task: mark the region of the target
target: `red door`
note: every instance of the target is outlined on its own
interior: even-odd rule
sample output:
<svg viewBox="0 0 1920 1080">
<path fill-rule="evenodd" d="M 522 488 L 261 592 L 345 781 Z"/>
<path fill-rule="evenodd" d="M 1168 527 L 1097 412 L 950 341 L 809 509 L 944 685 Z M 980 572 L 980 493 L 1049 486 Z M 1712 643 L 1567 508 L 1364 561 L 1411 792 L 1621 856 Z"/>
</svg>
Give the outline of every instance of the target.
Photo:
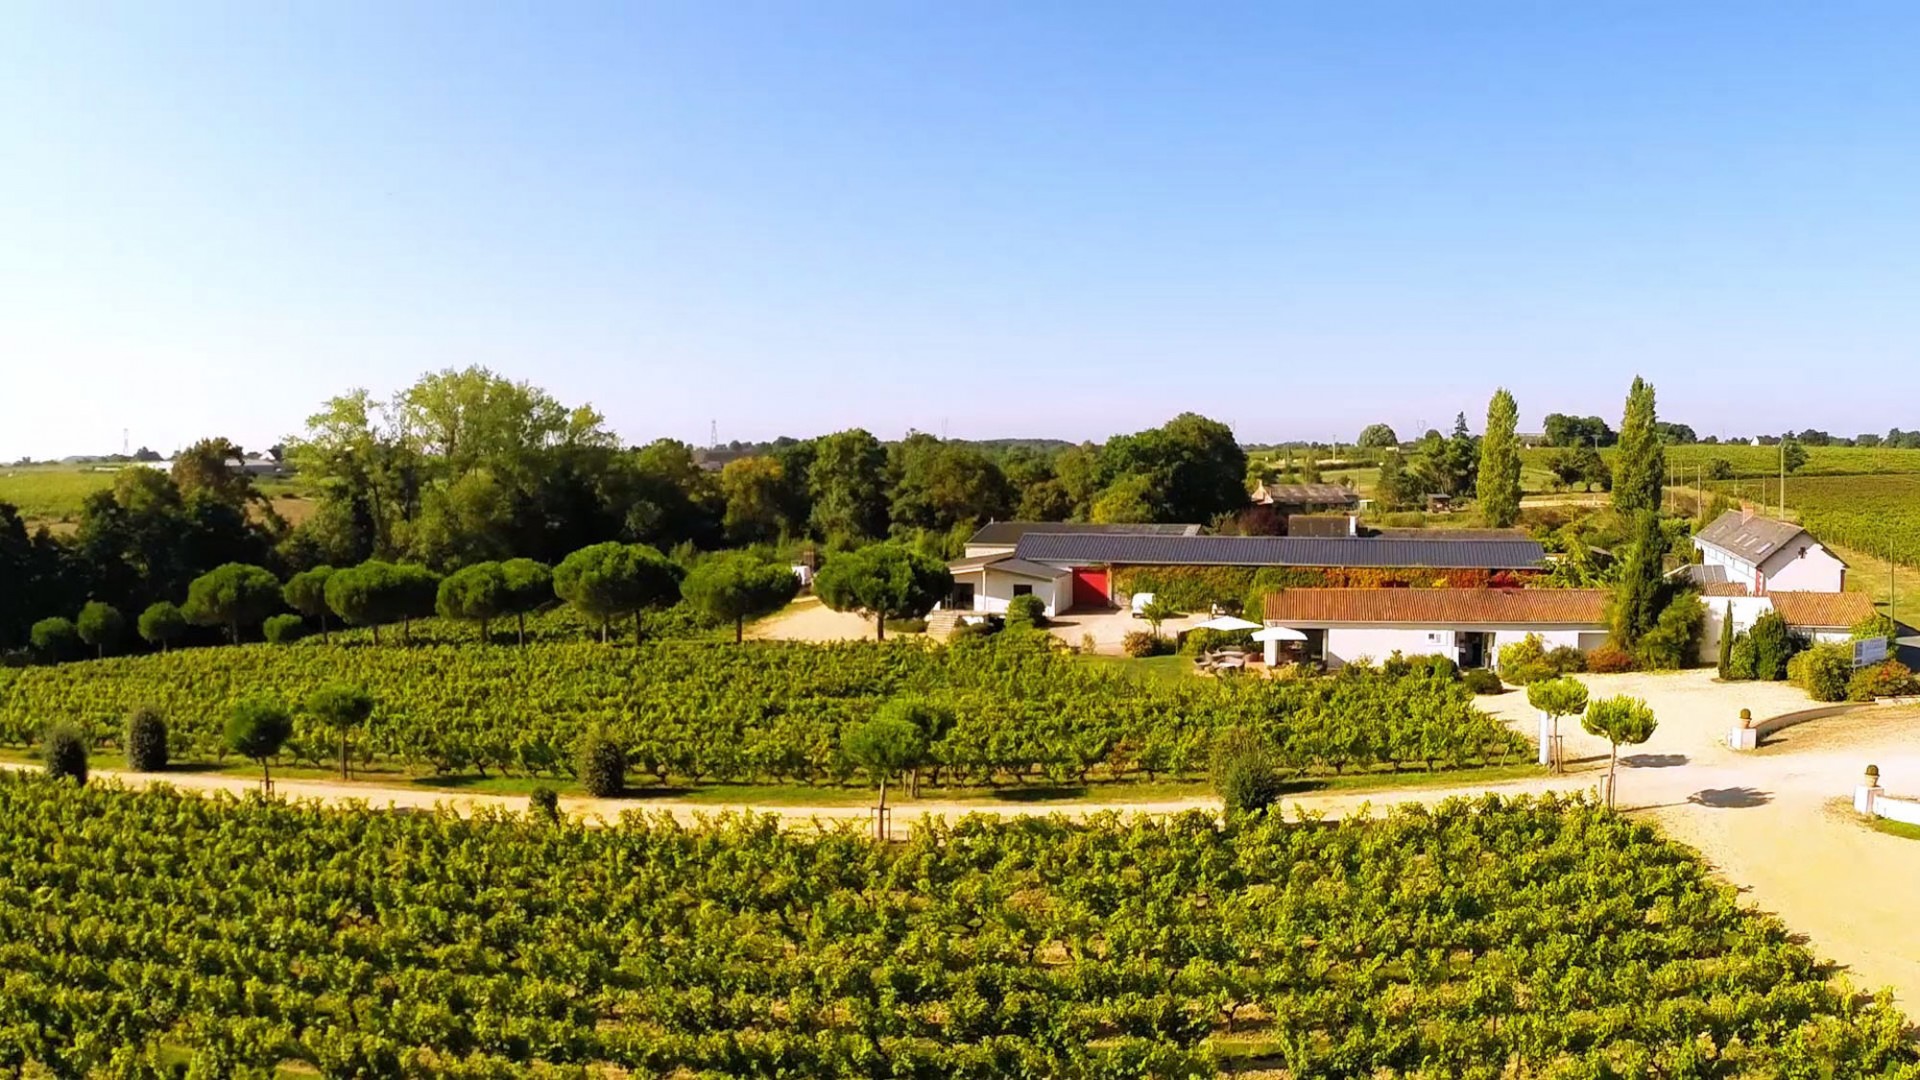
<svg viewBox="0 0 1920 1080">
<path fill-rule="evenodd" d="M 1111 607 L 1109 587 L 1109 571 L 1104 567 L 1073 567 L 1072 572 L 1073 606 L 1077 608 L 1086 607 Z"/>
</svg>

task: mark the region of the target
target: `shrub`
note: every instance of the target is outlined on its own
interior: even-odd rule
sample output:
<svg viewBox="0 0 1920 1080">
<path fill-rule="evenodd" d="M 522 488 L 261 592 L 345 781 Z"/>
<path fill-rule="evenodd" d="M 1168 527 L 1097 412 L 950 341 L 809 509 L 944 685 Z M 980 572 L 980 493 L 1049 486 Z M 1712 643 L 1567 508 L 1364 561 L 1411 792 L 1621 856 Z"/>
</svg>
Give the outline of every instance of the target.
<svg viewBox="0 0 1920 1080">
<path fill-rule="evenodd" d="M 88 778 L 90 750 L 89 740 L 79 729 L 71 725 L 61 724 L 47 731 L 42 749 L 42 759 L 46 775 L 53 778 L 71 778 L 83 786 Z"/>
<path fill-rule="evenodd" d="M 1547 662 L 1556 675 L 1563 675 L 1584 672 L 1587 666 L 1587 657 L 1573 646 L 1559 646 L 1549 651 L 1546 655 Z"/>
<path fill-rule="evenodd" d="M 1529 633 L 1521 640 L 1502 647 L 1499 651 L 1498 664 L 1499 674 L 1506 681 L 1521 686 L 1553 676 L 1557 673 L 1549 661 L 1543 640 L 1538 634 Z"/>
<path fill-rule="evenodd" d="M 1590 651 L 1585 657 L 1586 671 L 1597 674 L 1607 674 L 1627 672 L 1635 669 L 1634 659 L 1627 651 L 1609 641 Z"/>
<path fill-rule="evenodd" d="M 908 634 L 925 633 L 928 625 L 928 620 L 924 618 L 890 618 L 885 621 L 885 629 L 890 633 L 903 633 Z"/>
<path fill-rule="evenodd" d="M 1270 748 L 1258 735 L 1245 729 L 1235 728 L 1222 733 L 1213 740 L 1210 774 L 1213 786 L 1229 813 L 1245 813 L 1263 811 L 1273 804 L 1281 795 L 1281 781 L 1273 763 Z"/>
<path fill-rule="evenodd" d="M 164 719 L 157 710 L 150 706 L 143 705 L 132 709 L 126 720 L 123 743 L 128 767 L 135 772 L 158 772 L 164 770 L 168 761 L 167 729 Z"/>
<path fill-rule="evenodd" d="M 95 648 L 97 657 L 104 656 L 106 650 L 117 645 L 125 633 L 126 620 L 117 608 L 100 601 L 90 601 L 82 607 L 75 624 L 76 632 L 85 643 Z"/>
<path fill-rule="evenodd" d="M 45 659 L 59 661 L 73 656 L 77 651 L 80 641 L 76 627 L 71 620 L 57 616 L 40 620 L 33 624 L 30 630 L 30 642 L 34 650 Z"/>
<path fill-rule="evenodd" d="M 1697 661 L 1700 639 L 1704 625 L 1705 609 L 1693 594 L 1682 594 L 1674 599 L 1659 615 L 1654 626 L 1643 634 L 1636 648 L 1636 658 L 1641 668 L 1649 670 L 1675 670 L 1690 667 Z"/>
<path fill-rule="evenodd" d="M 1747 681 L 1755 678 L 1755 658 L 1752 640 L 1745 632 L 1736 635 L 1728 654 L 1728 679 L 1736 681 Z"/>
<path fill-rule="evenodd" d="M 137 632 L 145 641 L 160 646 L 164 652 L 185 633 L 188 624 L 177 606 L 169 602 L 161 601 L 153 604 L 144 610 L 137 621 Z"/>
<path fill-rule="evenodd" d="M 1187 632 L 1181 639 L 1179 650 L 1182 654 L 1196 655 L 1216 649 L 1231 646 L 1257 651 L 1260 646 L 1251 639 L 1251 631 L 1225 631 L 1209 629 L 1196 629 Z"/>
<path fill-rule="evenodd" d="M 534 788 L 529 794 L 529 814 L 538 819 L 553 823 L 561 821 L 557 791 L 550 787 L 542 785 Z"/>
<path fill-rule="evenodd" d="M 1807 692 L 1814 701 L 1835 702 L 1845 700 L 1848 696 L 1852 672 L 1851 649 L 1837 644 L 1823 644 L 1797 654 L 1788 662 L 1789 682 Z"/>
<path fill-rule="evenodd" d="M 587 735 L 580 748 L 579 775 L 584 790 L 591 796 L 598 798 L 616 798 L 624 793 L 627 767 L 626 754 L 623 747 L 603 732 L 597 729 Z"/>
<path fill-rule="evenodd" d="M 1488 695 L 1504 693 L 1505 687 L 1500 677 L 1491 670 L 1476 668 L 1461 673 L 1461 681 L 1473 694 Z"/>
<path fill-rule="evenodd" d="M 1769 681 L 1779 681 L 1786 678 L 1788 661 L 1801 648 L 1784 619 L 1776 612 L 1770 612 L 1758 618 L 1748 633 L 1753 653 L 1753 678 Z"/>
<path fill-rule="evenodd" d="M 1170 654 L 1174 651 L 1172 642 L 1166 638 L 1148 631 L 1129 631 L 1123 638 L 1122 647 L 1124 654 L 1130 657 L 1139 658 Z"/>
<path fill-rule="evenodd" d="M 1047 623 L 1044 602 L 1040 597 L 1029 594 L 1014 597 L 1008 602 L 1005 620 L 1007 629 L 1044 627 Z"/>
<path fill-rule="evenodd" d="M 1906 696 L 1920 692 L 1920 683 L 1916 682 L 1913 672 L 1904 664 L 1896 660 L 1889 660 L 1877 665 L 1864 668 L 1852 673 L 1848 686 L 1848 701 L 1870 701 L 1878 697 Z"/>
<path fill-rule="evenodd" d="M 301 616 L 290 614 L 273 615 L 264 620 L 262 628 L 265 639 L 269 644 L 280 645 L 290 644 L 304 636 L 305 624 Z"/>
<path fill-rule="evenodd" d="M 949 643 L 972 638 L 981 638 L 988 637 L 994 634 L 996 629 L 992 623 L 987 621 L 978 622 L 963 622 L 958 624 L 949 632 L 948 639 Z"/>
</svg>

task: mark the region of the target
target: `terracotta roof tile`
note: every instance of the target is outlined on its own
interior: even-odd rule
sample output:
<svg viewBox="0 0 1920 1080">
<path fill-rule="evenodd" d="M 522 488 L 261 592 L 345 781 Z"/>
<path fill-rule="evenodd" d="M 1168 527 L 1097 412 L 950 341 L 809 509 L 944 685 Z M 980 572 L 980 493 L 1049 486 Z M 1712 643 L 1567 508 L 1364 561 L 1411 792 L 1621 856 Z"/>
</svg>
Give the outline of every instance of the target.
<svg viewBox="0 0 1920 1080">
<path fill-rule="evenodd" d="M 1366 623 L 1420 625 L 1528 625 L 1599 626 L 1605 624 L 1605 609 L 1609 594 L 1604 590 L 1540 589 L 1322 589 L 1299 588 L 1268 593 L 1264 603 L 1265 620 L 1283 625 L 1322 623 Z"/>
<path fill-rule="evenodd" d="M 1856 592 L 1827 593 L 1782 591 L 1768 593 L 1774 608 L 1789 625 L 1820 628 L 1849 628 L 1865 620 L 1874 613 L 1873 601 L 1868 594 Z"/>
</svg>

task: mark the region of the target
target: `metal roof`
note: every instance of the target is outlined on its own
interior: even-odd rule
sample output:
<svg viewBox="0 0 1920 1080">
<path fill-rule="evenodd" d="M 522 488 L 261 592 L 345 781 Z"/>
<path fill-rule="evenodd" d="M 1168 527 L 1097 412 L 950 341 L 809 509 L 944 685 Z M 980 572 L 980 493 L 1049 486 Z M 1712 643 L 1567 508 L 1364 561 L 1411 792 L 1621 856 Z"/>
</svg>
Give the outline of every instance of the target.
<svg viewBox="0 0 1920 1080">
<path fill-rule="evenodd" d="M 1742 511 L 1731 510 L 1724 513 L 1696 535 L 1698 541 L 1724 550 L 1744 561 L 1757 565 L 1807 532 L 1801 525 L 1755 515 L 1751 517 Z"/>
<path fill-rule="evenodd" d="M 949 572 L 955 574 L 969 573 L 989 569 L 1014 575 L 1042 580 L 1051 580 L 1067 575 L 1071 572 L 1062 567 L 1029 562 L 1007 554 L 972 557 L 954 561 L 948 564 Z"/>
<path fill-rule="evenodd" d="M 1290 483 L 1270 484 L 1262 483 L 1256 493 L 1256 498 L 1263 498 L 1275 504 L 1292 505 L 1328 505 L 1351 506 L 1359 501 L 1355 491 L 1342 485 L 1322 483 Z"/>
<path fill-rule="evenodd" d="M 1464 626 L 1555 626 L 1598 627 L 1605 624 L 1605 609 L 1610 594 L 1605 590 L 1541 589 L 1338 589 L 1305 588 L 1280 590 L 1266 595 L 1263 606 L 1266 622 L 1286 626 L 1353 623 L 1451 627 Z"/>
<path fill-rule="evenodd" d="M 1029 533 L 1146 535 L 1198 535 L 1203 527 L 1197 524 L 1145 523 L 1106 523 L 1004 521 L 990 522 L 979 529 L 967 542 L 971 544 L 1013 544 Z"/>
<path fill-rule="evenodd" d="M 1535 569 L 1545 565 L 1545 551 L 1537 541 L 1512 539 L 1488 540 L 1286 537 L 1077 535 L 1032 533 L 1020 538 L 1015 554 L 1024 561 L 1070 564 L 1270 566 L 1465 569 Z"/>
</svg>

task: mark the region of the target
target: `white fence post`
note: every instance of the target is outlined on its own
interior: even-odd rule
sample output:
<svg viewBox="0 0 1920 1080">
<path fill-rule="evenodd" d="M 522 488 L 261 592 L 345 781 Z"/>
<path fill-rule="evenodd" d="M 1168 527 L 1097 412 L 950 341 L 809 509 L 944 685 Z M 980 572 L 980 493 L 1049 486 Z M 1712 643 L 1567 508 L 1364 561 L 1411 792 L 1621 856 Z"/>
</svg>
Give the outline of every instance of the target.
<svg viewBox="0 0 1920 1080">
<path fill-rule="evenodd" d="M 1883 792 L 1879 771 L 1876 765 L 1869 765 L 1866 769 L 1862 784 L 1856 787 L 1854 803 L 1856 811 L 1870 819 L 1878 816 L 1876 804 Z"/>
</svg>

